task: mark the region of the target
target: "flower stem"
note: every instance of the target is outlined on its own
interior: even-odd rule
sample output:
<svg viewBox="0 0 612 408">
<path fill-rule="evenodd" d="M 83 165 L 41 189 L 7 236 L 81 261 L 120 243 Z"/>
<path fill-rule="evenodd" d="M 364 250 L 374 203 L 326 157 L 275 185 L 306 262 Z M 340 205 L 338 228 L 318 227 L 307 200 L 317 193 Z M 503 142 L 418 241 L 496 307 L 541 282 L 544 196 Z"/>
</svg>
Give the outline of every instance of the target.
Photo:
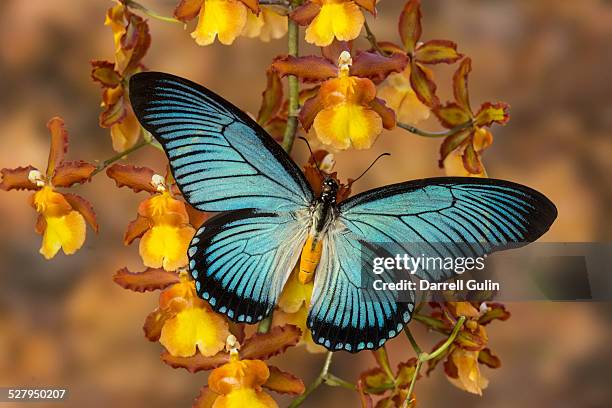
<svg viewBox="0 0 612 408">
<path fill-rule="evenodd" d="M 127 7 L 132 8 L 138 10 L 142 12 L 148 16 L 155 19 L 166 22 L 177 23 L 183 24 L 184 23 L 175 18 L 161 15 L 149 9 L 143 5 L 133 0 L 124 0 L 123 2 Z"/>
<path fill-rule="evenodd" d="M 123 158 L 129 154 L 139 149 L 144 146 L 149 145 L 151 141 L 144 138 L 137 143 L 124 151 L 117 154 L 105 160 L 97 166 L 96 170 L 92 174 L 92 176 L 97 174 L 113 163 Z"/>
<path fill-rule="evenodd" d="M 418 352 L 418 358 L 417 363 L 408 391 L 407 396 L 402 405 L 402 408 L 408 408 L 421 367 L 424 362 L 437 358 L 450 347 L 467 318 L 465 316 L 461 316 L 457 321 L 451 333 L 445 342 L 439 347 L 431 353 L 421 352 L 423 351 Z M 420 350 L 420 349 L 416 342 L 407 328 L 405 330 L 407 335 L 413 344 L 413 348 Z"/>
<path fill-rule="evenodd" d="M 405 334 L 410 342 L 414 350 L 417 355 L 418 356 L 422 354 L 422 351 L 412 334 L 407 325 L 404 329 Z"/>
<path fill-rule="evenodd" d="M 325 379 L 328 375 L 329 366 L 330 366 L 333 354 L 330 350 L 327 354 L 321 371 L 319 375 L 306 389 L 304 393 L 299 396 L 295 398 L 289 406 L 289 408 L 295 408 L 301 405 L 308 396 L 322 384 Z"/>
<path fill-rule="evenodd" d="M 334 374 L 329 373 L 324 377 L 324 381 L 326 385 L 332 386 L 336 386 L 341 387 L 355 391 L 356 390 L 356 386 L 350 382 L 340 378 L 334 375 Z"/>
<path fill-rule="evenodd" d="M 293 146 L 297 130 L 299 107 L 299 87 L 298 78 L 293 75 L 288 75 L 288 117 L 282 144 L 283 149 L 290 154 Z M 297 57 L 299 52 L 299 27 L 295 21 L 289 19 L 288 26 L 288 55 Z M 290 10 L 300 5 L 302 0 L 291 0 Z"/>
<path fill-rule="evenodd" d="M 473 122 L 470 120 L 451 129 L 445 131 L 439 132 L 433 132 L 427 131 L 420 129 L 408 124 L 397 122 L 397 126 L 417 135 L 430 138 L 442 138 L 447 137 L 459 132 L 472 126 Z"/>
</svg>

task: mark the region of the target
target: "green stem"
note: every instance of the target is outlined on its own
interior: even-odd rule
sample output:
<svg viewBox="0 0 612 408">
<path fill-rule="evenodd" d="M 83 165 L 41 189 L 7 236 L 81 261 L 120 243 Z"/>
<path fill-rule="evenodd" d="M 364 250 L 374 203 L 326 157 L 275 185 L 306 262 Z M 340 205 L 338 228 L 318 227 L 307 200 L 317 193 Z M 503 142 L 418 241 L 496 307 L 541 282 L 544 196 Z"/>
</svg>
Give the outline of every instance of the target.
<svg viewBox="0 0 612 408">
<path fill-rule="evenodd" d="M 138 10 L 150 17 L 162 21 L 167 22 L 184 24 L 183 22 L 175 18 L 161 15 L 151 10 L 137 2 L 133 0 L 124 0 L 123 2 L 127 7 Z"/>
<path fill-rule="evenodd" d="M 406 130 L 412 133 L 423 137 L 434 138 L 442 138 L 447 137 L 459 132 L 472 126 L 474 122 L 470 121 L 466 122 L 451 129 L 445 131 L 439 132 L 432 132 L 423 130 L 411 125 L 399 122 L 397 122 L 397 126 Z"/>
<path fill-rule="evenodd" d="M 288 117 L 282 144 L 283 149 L 288 153 L 291 153 L 297 130 L 299 107 L 299 87 L 298 78 L 293 75 L 288 75 Z M 299 53 L 299 28 L 297 23 L 289 18 L 288 27 L 288 55 L 297 57 Z M 293 9 L 301 4 L 301 0 L 292 0 L 291 3 L 290 10 Z"/>
<path fill-rule="evenodd" d="M 137 143 L 133 146 L 107 159 L 98 165 L 96 169 L 92 174 L 92 176 L 97 174 L 113 163 L 123 158 L 129 154 L 151 143 L 151 141 L 143 138 Z"/>
<path fill-rule="evenodd" d="M 419 373 L 423 363 L 438 357 L 450 347 L 457 336 L 466 319 L 466 316 L 461 316 L 458 320 L 447 340 L 439 347 L 431 353 L 421 352 L 418 353 L 418 358 L 414 373 L 409 387 L 407 396 L 402 405 L 402 408 L 407 408 L 409 405 Z M 420 349 L 409 332 L 407 328 L 405 330 L 410 340 L 412 337 L 411 343 L 414 341 L 413 347 Z"/>
<path fill-rule="evenodd" d="M 422 352 L 421 348 L 420 348 L 407 325 L 404 329 L 405 334 L 410 342 L 410 343 L 418 357 Z"/>
<path fill-rule="evenodd" d="M 328 352 L 321 371 L 317 378 L 307 387 L 304 393 L 294 399 L 289 406 L 289 408 L 295 408 L 301 405 L 307 397 L 321 385 L 328 374 L 329 367 L 333 356 L 333 352 Z"/>
</svg>

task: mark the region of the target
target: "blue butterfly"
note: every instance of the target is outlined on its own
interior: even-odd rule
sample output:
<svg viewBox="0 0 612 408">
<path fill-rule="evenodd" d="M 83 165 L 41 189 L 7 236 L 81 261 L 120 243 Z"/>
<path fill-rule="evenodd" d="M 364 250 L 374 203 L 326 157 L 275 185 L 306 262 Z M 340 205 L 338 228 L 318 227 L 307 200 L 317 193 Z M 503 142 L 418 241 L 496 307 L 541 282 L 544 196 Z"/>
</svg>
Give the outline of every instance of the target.
<svg viewBox="0 0 612 408">
<path fill-rule="evenodd" d="M 362 265 L 370 259 L 376 242 L 408 243 L 423 242 L 427 251 L 447 256 L 481 256 L 503 248 L 510 243 L 523 244 L 535 240 L 548 230 L 557 215 L 556 206 L 542 194 L 527 187 L 502 180 L 450 177 L 415 180 L 366 191 L 341 202 L 336 202 L 337 182 L 330 178 L 324 179 L 321 196 L 316 197 L 300 170 L 285 151 L 249 116 L 213 92 L 186 79 L 163 73 L 147 72 L 134 75 L 130 81 L 130 99 L 138 120 L 162 145 L 169 159 L 173 175 L 185 199 L 198 210 L 220 213 L 205 223 L 192 240 L 188 251 L 190 272 L 195 280 L 197 293 L 216 310 L 236 322 L 255 323 L 270 315 L 294 266 L 300 261 L 300 280 L 305 283 L 314 277 L 314 286 L 307 323 L 315 342 L 331 350 L 357 351 L 377 348 L 400 333 L 413 312 L 415 301 L 399 302 L 393 292 L 365 290 L 360 272 L 373 265 Z M 427 278 L 440 281 L 450 278 L 441 273 Z"/>
</svg>

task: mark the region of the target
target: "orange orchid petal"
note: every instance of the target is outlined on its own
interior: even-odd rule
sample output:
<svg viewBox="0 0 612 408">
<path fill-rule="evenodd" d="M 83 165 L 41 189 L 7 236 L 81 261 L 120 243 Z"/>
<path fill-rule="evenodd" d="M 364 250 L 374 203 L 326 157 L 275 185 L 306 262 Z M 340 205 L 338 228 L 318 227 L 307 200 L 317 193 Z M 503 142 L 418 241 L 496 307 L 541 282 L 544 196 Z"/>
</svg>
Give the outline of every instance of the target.
<svg viewBox="0 0 612 408">
<path fill-rule="evenodd" d="M 299 344 L 305 345 L 306 349 L 309 353 L 322 353 L 327 351 L 324 347 L 317 344 L 313 341 L 311 330 L 307 327 L 308 307 L 304 305 L 294 313 L 287 313 L 281 310 L 276 310 L 273 316 L 273 323 L 272 321 L 273 328 L 280 327 L 298 327 L 302 336 L 298 335 Z"/>
<path fill-rule="evenodd" d="M 273 8 L 262 6 L 259 14 L 255 14 L 249 10 L 247 17 L 247 22 L 243 31 L 242 35 L 251 38 L 257 37 L 264 42 L 268 42 L 273 39 L 278 39 L 283 37 L 288 31 L 288 17 L 277 13 Z"/>
<path fill-rule="evenodd" d="M 96 216 L 95 212 L 92 205 L 89 201 L 82 197 L 78 195 L 70 193 L 65 193 L 64 197 L 71 207 L 82 215 L 86 221 L 92 228 L 96 233 L 99 231 L 99 227 L 97 223 Z"/>
<path fill-rule="evenodd" d="M 224 351 L 222 351 L 212 356 L 203 356 L 202 354 L 198 353 L 190 357 L 176 357 L 167 352 L 162 353 L 161 358 L 164 363 L 174 368 L 182 368 L 191 373 L 195 373 L 201 371 L 207 371 L 221 366 L 229 362 L 230 357 L 228 353 Z"/>
<path fill-rule="evenodd" d="M 160 224 L 162 223 L 177 226 L 187 225 L 189 221 L 185 203 L 172 197 L 167 191 L 160 194 L 157 194 L 143 201 L 139 206 L 138 212 L 141 216 L 151 218 L 154 224 Z"/>
<path fill-rule="evenodd" d="M 278 408 L 278 406 L 273 398 L 265 392 L 256 390 L 251 388 L 242 388 L 240 389 L 234 390 L 226 395 L 219 396 L 215 401 L 213 408 L 243 408 L 247 406 L 250 408 Z"/>
<path fill-rule="evenodd" d="M 310 24 L 306 30 L 305 40 L 310 43 L 319 46 L 326 46 L 332 43 L 334 38 L 343 41 L 347 41 L 352 40 L 358 37 L 362 29 L 365 19 L 360 9 L 353 1 L 347 0 L 343 1 L 331 0 L 324 0 L 318 14 Z"/>
<path fill-rule="evenodd" d="M 179 20 L 183 22 L 187 22 L 197 17 L 201 9 L 204 4 L 204 0 L 181 0 L 174 10 L 173 15 Z"/>
<path fill-rule="evenodd" d="M 398 122 L 406 123 L 414 125 L 429 118 L 431 110 L 419 100 L 412 88 L 410 82 L 410 68 L 408 68 L 401 73 L 392 73 L 378 88 L 377 96 L 385 101 L 387 106 L 395 111 Z"/>
<path fill-rule="evenodd" d="M 190 226 L 178 227 L 162 224 L 153 226 L 141 239 L 139 246 L 139 252 L 145 266 L 156 268 L 162 267 L 166 270 L 173 271 L 186 265 L 188 261 L 187 252 L 189 244 L 195 232 L 194 228 Z"/>
<path fill-rule="evenodd" d="M 463 156 L 463 148 L 462 148 L 451 151 L 443 161 L 443 165 L 446 175 L 451 176 L 473 177 L 477 177 L 486 178 L 487 176 L 486 170 L 483 165 L 481 168 L 481 172 L 477 173 L 471 173 L 465 166 Z"/>
<path fill-rule="evenodd" d="M 475 118 L 475 122 L 476 126 L 489 126 L 495 123 L 502 125 L 505 125 L 509 120 L 509 110 L 510 106 L 507 104 L 502 102 L 493 104 L 494 103 L 487 102 L 482 105 Z"/>
<path fill-rule="evenodd" d="M 310 24 L 318 14 L 320 11 L 320 5 L 315 2 L 311 1 L 306 1 L 290 13 L 289 17 L 299 25 L 304 26 Z"/>
<path fill-rule="evenodd" d="M 55 192 L 50 186 L 45 186 L 35 193 L 34 192 L 32 203 L 37 212 L 47 217 L 59 217 L 67 215 L 72 211 L 72 207 L 61 193 Z"/>
<path fill-rule="evenodd" d="M 456 150 L 466 142 L 472 133 L 472 129 L 467 129 L 460 132 L 454 134 L 446 138 L 443 142 L 440 147 L 440 157 L 439 166 L 442 167 L 444 166 L 444 161 L 449 154 Z"/>
<path fill-rule="evenodd" d="M 105 88 L 102 95 L 102 105 L 104 109 L 99 116 L 99 126 L 105 128 L 110 128 L 114 125 L 124 120 L 128 112 L 126 108 L 127 105 L 124 96 L 124 90 L 122 85 L 119 85 L 113 88 Z"/>
<path fill-rule="evenodd" d="M 122 152 L 134 146 L 138 140 L 141 133 L 141 128 L 137 118 L 130 107 L 126 107 L 126 115 L 121 121 L 111 126 L 111 136 L 113 149 L 118 152 Z"/>
<path fill-rule="evenodd" d="M 493 354 L 489 348 L 486 348 L 478 352 L 478 362 L 487 366 L 491 368 L 499 368 L 501 365 L 501 361 L 499 357 Z"/>
<path fill-rule="evenodd" d="M 285 284 L 278 302 L 278 307 L 286 313 L 295 313 L 304 305 L 309 305 L 312 294 L 313 287 L 313 283 L 312 281 L 306 284 L 301 283 L 298 278 L 298 269 L 296 266 Z"/>
<path fill-rule="evenodd" d="M 473 143 L 468 143 L 465 148 L 462 158 L 463 160 L 463 164 L 466 170 L 471 174 L 479 174 L 484 172 L 484 168 L 481 162 L 478 153 L 474 149 Z"/>
<path fill-rule="evenodd" d="M 93 164 L 80 160 L 78 161 L 74 161 L 64 162 L 57 166 L 51 181 L 52 185 L 56 187 L 69 187 L 75 184 L 82 184 L 90 181 L 92 175 L 96 168 Z"/>
<path fill-rule="evenodd" d="M 38 186 L 31 181 L 28 176 L 29 176 L 30 172 L 37 169 L 32 166 L 28 166 L 26 167 L 20 167 L 13 169 L 4 168 L 0 170 L 0 174 L 2 175 L 2 182 L 0 182 L 0 189 L 7 191 L 14 189 L 19 190 L 37 190 Z"/>
<path fill-rule="evenodd" d="M 51 259 L 56 255 L 61 247 L 66 255 L 74 254 L 83 244 L 85 240 L 85 221 L 82 215 L 76 211 L 70 211 L 67 215 L 59 216 L 45 216 L 46 227 L 43 236 L 42 245 L 39 252 L 47 259 Z"/>
<path fill-rule="evenodd" d="M 488 381 L 480 372 L 478 361 L 478 352 L 472 351 L 467 351 L 457 347 L 451 354 L 452 361 L 457 369 L 458 378 L 447 377 L 451 383 L 459 388 L 474 394 L 482 395 L 482 390 L 488 386 Z"/>
<path fill-rule="evenodd" d="M 203 356 L 213 356 L 224 348 L 226 340 L 230 333 L 228 329 L 227 323 L 224 318 L 208 309 L 196 307 L 190 307 L 179 312 L 172 318 L 167 321 L 162 329 L 159 341 L 173 356 L 186 357 L 193 356 L 198 349 Z"/>
<path fill-rule="evenodd" d="M 230 361 L 222 366 L 213 370 L 210 374 L 208 381 L 210 388 L 217 393 L 225 395 L 237 390 L 242 389 L 259 387 L 265 383 L 270 375 L 268 367 L 264 362 L 258 359 L 230 359 Z"/>
<path fill-rule="evenodd" d="M 316 117 L 314 121 L 314 128 L 319 139 L 322 143 L 330 145 L 334 148 L 344 150 L 352 147 L 358 149 L 365 149 L 370 148 L 380 133 L 382 132 L 383 126 L 381 117 L 375 111 L 353 103 L 343 103 L 330 108 L 323 109 Z"/>
<path fill-rule="evenodd" d="M 375 8 L 376 4 L 376 0 L 353 0 L 356 4 L 370 12 L 372 15 L 376 15 L 376 10 Z"/>
<path fill-rule="evenodd" d="M 107 176 L 112 179 L 115 180 L 117 187 L 123 187 L 125 186 L 131 188 L 134 192 L 147 191 L 154 194 L 157 190 L 151 183 L 152 178 L 155 173 L 153 170 L 147 167 L 142 167 L 131 165 L 125 165 L 117 163 L 109 167 L 106 171 Z"/>
<path fill-rule="evenodd" d="M 406 52 L 411 53 L 413 52 L 422 34 L 420 0 L 409 0 L 405 5 L 401 13 L 399 21 L 399 33 Z"/>
<path fill-rule="evenodd" d="M 214 42 L 215 38 L 218 36 L 220 42 L 225 45 L 230 45 L 240 35 L 244 28 L 247 21 L 247 8 L 243 3 L 237 0 L 206 0 L 204 5 L 201 9 L 197 26 L 195 30 L 191 35 L 195 40 L 198 45 L 208 45 Z"/>
<path fill-rule="evenodd" d="M 305 131 L 309 131 L 316 117 L 320 111 L 324 108 L 323 104 L 323 100 L 319 92 L 315 96 L 309 99 L 304 102 L 302 107 L 300 110 L 298 118 L 301 124 Z"/>
<path fill-rule="evenodd" d="M 299 341 L 302 334 L 301 329 L 294 325 L 273 326 L 268 333 L 256 333 L 245 341 L 240 352 L 240 357 L 248 359 L 259 359 L 266 360 L 275 355 L 282 353 L 288 348 L 296 345 Z"/>
<path fill-rule="evenodd" d="M 61 165 L 68 148 L 68 134 L 65 128 L 63 119 L 59 117 L 54 117 L 48 121 L 47 126 L 51 134 L 51 144 L 47 168 L 47 177 L 51 177 L 53 174 L 57 166 Z"/>
</svg>

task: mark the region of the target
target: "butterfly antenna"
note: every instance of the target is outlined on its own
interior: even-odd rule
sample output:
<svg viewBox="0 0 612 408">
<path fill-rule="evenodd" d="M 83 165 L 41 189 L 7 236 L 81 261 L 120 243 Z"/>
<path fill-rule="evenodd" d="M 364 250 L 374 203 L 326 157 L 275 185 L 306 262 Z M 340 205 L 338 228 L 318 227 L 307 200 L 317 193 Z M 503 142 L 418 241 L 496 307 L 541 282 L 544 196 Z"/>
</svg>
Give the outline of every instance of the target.
<svg viewBox="0 0 612 408">
<path fill-rule="evenodd" d="M 350 182 L 349 185 L 350 187 L 354 183 L 360 179 L 375 165 L 377 161 L 383 157 L 392 155 L 389 153 L 383 153 L 378 156 L 367 168 L 360 176 Z"/>
<path fill-rule="evenodd" d="M 304 141 L 306 144 L 310 153 L 311 157 L 315 164 L 318 172 L 321 177 L 324 178 L 324 176 L 322 172 L 315 156 L 307 139 L 301 136 L 298 137 L 298 138 Z"/>
</svg>

